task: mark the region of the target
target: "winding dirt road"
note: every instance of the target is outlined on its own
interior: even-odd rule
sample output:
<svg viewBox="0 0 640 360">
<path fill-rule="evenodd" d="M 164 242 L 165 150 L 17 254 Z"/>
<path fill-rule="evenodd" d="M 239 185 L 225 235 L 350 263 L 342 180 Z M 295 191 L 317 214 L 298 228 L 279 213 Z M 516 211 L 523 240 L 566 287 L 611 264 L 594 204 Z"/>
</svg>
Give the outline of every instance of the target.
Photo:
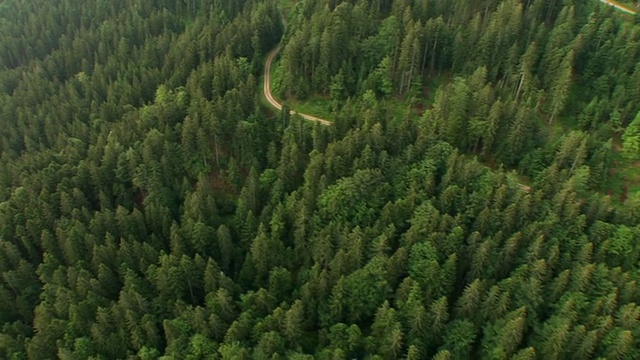
<svg viewBox="0 0 640 360">
<path fill-rule="evenodd" d="M 619 10 L 624 12 L 627 13 L 635 15 L 637 12 L 631 9 L 626 7 L 612 2 L 608 0 L 598 0 L 601 2 L 609 5 L 614 7 Z"/>
<path fill-rule="evenodd" d="M 264 80 L 264 84 L 263 88 L 265 96 L 270 105 L 279 110 L 282 110 L 282 105 L 276 100 L 271 91 L 271 79 L 270 75 L 272 62 L 280 51 L 280 45 L 273 50 L 269 54 L 266 60 L 265 67 Z M 333 123 L 328 120 L 319 118 L 311 115 L 296 112 L 292 110 L 290 112 L 291 116 L 296 114 L 309 121 L 317 122 L 323 125 L 329 125 Z"/>
</svg>

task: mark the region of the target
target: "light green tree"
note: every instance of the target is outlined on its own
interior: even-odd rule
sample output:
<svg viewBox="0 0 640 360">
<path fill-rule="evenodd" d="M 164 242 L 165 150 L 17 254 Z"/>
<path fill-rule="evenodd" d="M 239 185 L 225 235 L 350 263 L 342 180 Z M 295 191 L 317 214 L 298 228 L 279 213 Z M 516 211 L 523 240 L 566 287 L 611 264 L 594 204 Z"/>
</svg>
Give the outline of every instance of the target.
<svg viewBox="0 0 640 360">
<path fill-rule="evenodd" d="M 622 136 L 622 154 L 627 158 L 631 160 L 636 160 L 640 159 L 640 112 L 638 112 L 636 116 L 632 122 L 628 125 L 624 132 Z"/>
</svg>

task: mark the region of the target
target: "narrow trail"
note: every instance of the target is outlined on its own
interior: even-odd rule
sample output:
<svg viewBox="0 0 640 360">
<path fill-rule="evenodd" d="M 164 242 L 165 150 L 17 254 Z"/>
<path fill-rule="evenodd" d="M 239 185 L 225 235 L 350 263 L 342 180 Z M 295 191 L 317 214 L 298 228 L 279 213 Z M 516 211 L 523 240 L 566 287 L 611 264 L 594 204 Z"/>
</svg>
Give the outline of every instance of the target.
<svg viewBox="0 0 640 360">
<path fill-rule="evenodd" d="M 275 98 L 272 93 L 271 88 L 271 66 L 273 61 L 279 52 L 280 50 L 280 46 L 278 46 L 270 52 L 266 60 L 265 66 L 264 79 L 264 84 L 263 88 L 264 94 L 269 104 L 278 110 L 282 110 L 282 105 Z M 301 113 L 291 110 L 290 112 L 291 116 L 296 114 L 309 121 L 317 122 L 323 125 L 329 125 L 333 123 L 328 120 L 320 118 L 307 114 Z"/>
<path fill-rule="evenodd" d="M 635 15 L 637 12 L 631 9 L 621 5 L 608 0 L 598 0 L 601 2 L 614 7 L 619 10 L 629 14 Z"/>
</svg>

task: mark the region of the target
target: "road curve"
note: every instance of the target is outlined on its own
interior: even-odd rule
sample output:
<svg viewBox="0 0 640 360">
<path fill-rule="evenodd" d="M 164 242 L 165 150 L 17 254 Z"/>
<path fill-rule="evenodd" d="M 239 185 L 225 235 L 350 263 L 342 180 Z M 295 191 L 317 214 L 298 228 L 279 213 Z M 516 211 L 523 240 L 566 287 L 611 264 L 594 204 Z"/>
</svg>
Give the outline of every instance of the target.
<svg viewBox="0 0 640 360">
<path fill-rule="evenodd" d="M 280 45 L 273 50 L 268 55 L 265 63 L 264 82 L 263 90 L 266 98 L 270 105 L 279 110 L 282 110 L 282 106 L 274 97 L 271 91 L 271 66 L 273 61 L 279 52 L 280 50 Z M 296 112 L 292 110 L 290 112 L 291 116 L 296 114 L 309 121 L 317 122 L 323 125 L 329 125 L 333 123 L 328 120 L 319 118 L 311 115 Z"/>
<path fill-rule="evenodd" d="M 624 6 L 614 3 L 608 0 L 598 0 L 601 2 L 607 4 L 616 8 L 617 9 L 629 14 L 635 15 L 637 12 Z"/>
</svg>

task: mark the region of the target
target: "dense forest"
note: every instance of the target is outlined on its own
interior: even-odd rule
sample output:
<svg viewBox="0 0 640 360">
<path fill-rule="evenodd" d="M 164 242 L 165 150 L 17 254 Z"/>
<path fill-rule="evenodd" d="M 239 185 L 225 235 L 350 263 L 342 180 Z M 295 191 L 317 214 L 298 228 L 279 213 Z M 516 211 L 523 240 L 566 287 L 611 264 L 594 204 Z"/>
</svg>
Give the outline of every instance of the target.
<svg viewBox="0 0 640 360">
<path fill-rule="evenodd" d="M 520 359 L 640 359 L 640 188 L 634 176 L 640 167 L 640 18 L 621 13 L 595 0 L 184 0 L 81 1 L 77 0 L 3 0 L 0 7 L 0 231 L 0 359 Z M 280 43 L 282 49 L 273 81 L 282 102 L 321 99 L 334 124 L 327 127 L 269 107 L 262 97 L 264 56 Z"/>
</svg>

